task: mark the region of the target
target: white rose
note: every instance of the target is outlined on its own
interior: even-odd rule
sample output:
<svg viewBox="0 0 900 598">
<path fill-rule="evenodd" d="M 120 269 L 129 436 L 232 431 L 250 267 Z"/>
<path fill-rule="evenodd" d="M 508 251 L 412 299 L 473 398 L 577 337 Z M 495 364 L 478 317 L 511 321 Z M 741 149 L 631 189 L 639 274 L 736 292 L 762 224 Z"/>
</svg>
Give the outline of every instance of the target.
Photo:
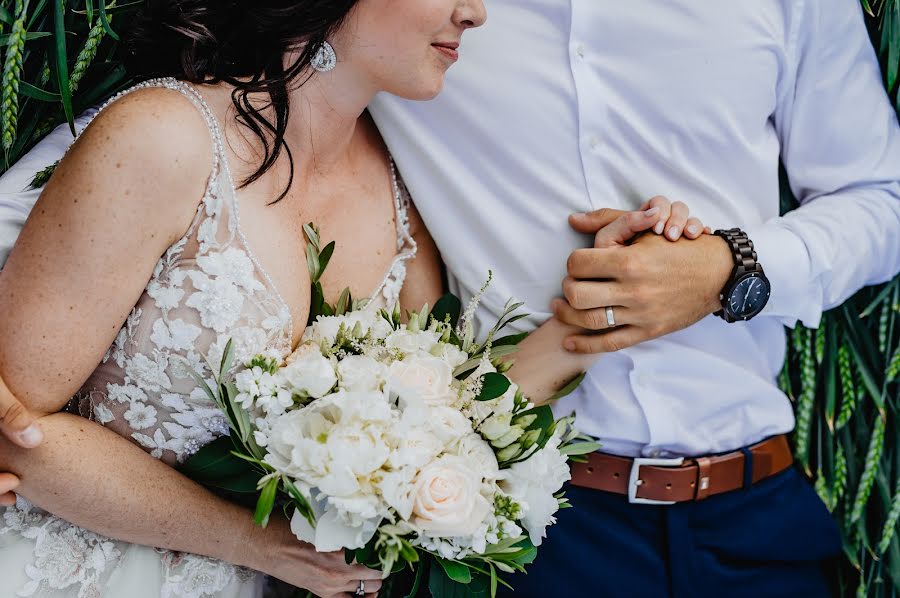
<svg viewBox="0 0 900 598">
<path fill-rule="evenodd" d="M 456 451 L 457 455 L 473 464 L 472 467 L 484 478 L 490 480 L 495 480 L 499 473 L 499 466 L 494 452 L 490 445 L 486 442 L 477 434 L 472 433 L 466 436 L 460 440 Z"/>
<path fill-rule="evenodd" d="M 389 387 L 391 391 L 397 394 L 403 403 L 423 403 L 429 406 L 443 406 L 451 404 L 455 401 L 456 396 L 451 386 L 453 379 L 453 374 L 449 365 L 442 360 L 431 356 L 414 356 L 401 361 L 393 362 L 389 368 Z"/>
<path fill-rule="evenodd" d="M 554 515 L 559 508 L 558 501 L 554 496 L 571 477 L 566 457 L 553 445 L 549 444 L 525 461 L 517 463 L 500 473 L 500 488 L 507 494 L 523 506 L 524 514 L 522 524 L 527 530 L 534 545 L 539 546 L 546 535 L 546 527 L 555 522 Z"/>
<path fill-rule="evenodd" d="M 445 361 L 454 369 L 466 362 L 469 358 L 468 354 L 461 350 L 455 345 L 451 343 L 445 343 L 441 342 L 430 350 L 431 354 Z"/>
<path fill-rule="evenodd" d="M 320 413 L 309 408 L 290 412 L 277 418 L 272 424 L 268 437 L 268 452 L 264 460 L 278 471 L 314 486 L 320 478 L 328 473 L 328 450 L 320 438 L 326 438 L 335 424 Z"/>
<path fill-rule="evenodd" d="M 408 354 L 413 354 L 421 352 L 428 353 L 438 344 L 440 336 L 437 332 L 427 330 L 414 332 L 402 328 L 390 333 L 385 340 L 385 346 L 390 349 L 396 349 Z"/>
<path fill-rule="evenodd" d="M 362 392 L 380 390 L 387 378 L 387 367 L 383 364 L 370 357 L 353 355 L 346 357 L 338 363 L 337 370 L 340 380 L 339 384 L 341 388 L 350 391 L 358 391 Z"/>
<path fill-rule="evenodd" d="M 449 407 L 438 407 L 429 410 L 427 424 L 430 431 L 436 437 L 446 446 L 451 446 L 455 445 L 457 441 L 473 432 L 472 426 L 470 420 L 457 410 Z"/>
<path fill-rule="evenodd" d="M 421 471 L 416 480 L 412 523 L 426 535 L 436 537 L 464 537 L 474 534 L 491 511 L 491 506 L 485 497 L 481 495 L 480 490 L 482 480 L 480 475 L 468 467 L 465 460 L 455 455 L 445 455 Z"/>
<path fill-rule="evenodd" d="M 317 351 L 307 351 L 296 357 L 291 363 L 279 370 L 278 374 L 287 384 L 293 392 L 303 394 L 315 398 L 320 398 L 326 395 L 336 384 L 337 378 L 332 362 Z"/>
</svg>

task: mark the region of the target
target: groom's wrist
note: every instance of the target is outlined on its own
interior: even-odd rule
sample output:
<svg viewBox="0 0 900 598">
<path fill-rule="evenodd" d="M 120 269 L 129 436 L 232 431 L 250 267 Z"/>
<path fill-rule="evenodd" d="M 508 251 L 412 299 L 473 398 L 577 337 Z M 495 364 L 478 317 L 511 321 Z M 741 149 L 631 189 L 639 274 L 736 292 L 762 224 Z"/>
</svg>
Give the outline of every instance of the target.
<svg viewBox="0 0 900 598">
<path fill-rule="evenodd" d="M 706 282 L 703 293 L 704 309 L 708 316 L 722 310 L 721 297 L 722 291 L 731 277 L 734 267 L 731 249 L 727 242 L 719 236 L 713 235 L 704 235 L 693 242 L 701 242 L 706 246 L 704 254 L 706 258 L 704 272 L 699 273 Z"/>
</svg>

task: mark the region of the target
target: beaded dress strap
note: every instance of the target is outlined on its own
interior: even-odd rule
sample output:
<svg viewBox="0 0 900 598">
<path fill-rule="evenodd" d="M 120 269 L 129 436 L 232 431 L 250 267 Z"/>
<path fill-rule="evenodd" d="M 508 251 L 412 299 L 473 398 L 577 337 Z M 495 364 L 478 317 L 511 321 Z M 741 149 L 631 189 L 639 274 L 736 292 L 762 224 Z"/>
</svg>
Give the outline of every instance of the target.
<svg viewBox="0 0 900 598">
<path fill-rule="evenodd" d="M 409 214 L 410 200 L 408 191 L 399 176 L 392 156 L 390 158 L 390 165 L 395 206 L 395 214 L 397 234 L 397 245 L 398 251 L 402 253 L 408 251 L 415 252 L 417 248 L 415 242 L 410 233 Z"/>
</svg>

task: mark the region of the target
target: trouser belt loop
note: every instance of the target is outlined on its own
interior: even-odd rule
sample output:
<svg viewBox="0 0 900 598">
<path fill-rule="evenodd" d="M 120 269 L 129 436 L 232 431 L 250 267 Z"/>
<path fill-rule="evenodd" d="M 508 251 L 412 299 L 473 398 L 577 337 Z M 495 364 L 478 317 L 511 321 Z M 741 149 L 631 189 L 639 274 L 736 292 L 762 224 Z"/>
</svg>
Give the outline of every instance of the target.
<svg viewBox="0 0 900 598">
<path fill-rule="evenodd" d="M 753 454 L 749 448 L 745 447 L 740 449 L 744 456 L 744 466 L 743 489 L 749 489 L 753 483 L 753 469 L 754 471 Z"/>
<path fill-rule="evenodd" d="M 707 457 L 699 457 L 694 459 L 698 468 L 698 475 L 695 492 L 695 500 L 699 501 L 708 497 L 710 493 L 711 479 L 710 471 L 711 467 L 711 460 Z"/>
</svg>

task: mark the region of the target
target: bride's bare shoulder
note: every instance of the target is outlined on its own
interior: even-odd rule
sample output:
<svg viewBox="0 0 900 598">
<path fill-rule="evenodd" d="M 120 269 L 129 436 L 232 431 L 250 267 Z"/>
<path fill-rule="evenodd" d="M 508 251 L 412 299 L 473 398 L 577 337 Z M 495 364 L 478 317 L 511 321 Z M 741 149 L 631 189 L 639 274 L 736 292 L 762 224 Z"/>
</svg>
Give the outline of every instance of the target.
<svg viewBox="0 0 900 598">
<path fill-rule="evenodd" d="M 62 160 L 42 196 L 75 195 L 83 198 L 81 209 L 89 209 L 90 204 L 151 215 L 162 211 L 177 230 L 190 220 L 205 190 L 214 157 L 211 133 L 203 115 L 191 101 L 179 92 L 163 88 L 147 88 L 131 92 L 108 106 L 94 119 Z"/>
</svg>

